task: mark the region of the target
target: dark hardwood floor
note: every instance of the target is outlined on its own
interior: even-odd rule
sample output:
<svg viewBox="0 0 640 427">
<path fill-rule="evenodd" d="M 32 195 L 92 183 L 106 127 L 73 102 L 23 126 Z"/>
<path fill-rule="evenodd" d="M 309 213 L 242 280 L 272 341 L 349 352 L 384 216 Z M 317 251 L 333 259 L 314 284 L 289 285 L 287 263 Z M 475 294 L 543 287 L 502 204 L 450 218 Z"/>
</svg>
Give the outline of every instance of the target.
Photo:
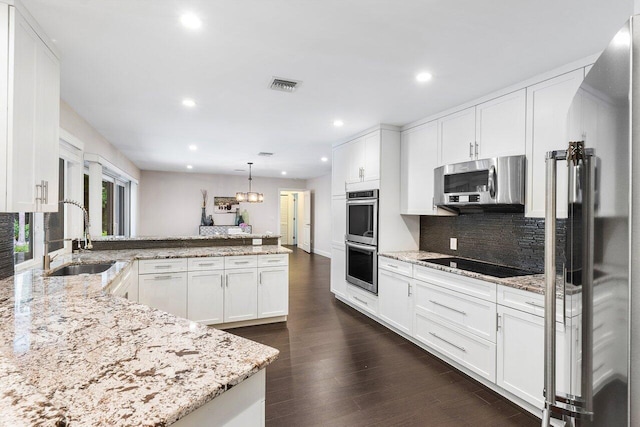
<svg viewBox="0 0 640 427">
<path fill-rule="evenodd" d="M 330 290 L 330 259 L 295 249 L 290 258 L 290 313 L 287 323 L 233 329 L 228 332 L 280 349 L 280 356 L 267 370 L 266 411 L 267 426 L 539 426 L 540 421 L 447 364 L 353 309 L 336 300 Z"/>
</svg>

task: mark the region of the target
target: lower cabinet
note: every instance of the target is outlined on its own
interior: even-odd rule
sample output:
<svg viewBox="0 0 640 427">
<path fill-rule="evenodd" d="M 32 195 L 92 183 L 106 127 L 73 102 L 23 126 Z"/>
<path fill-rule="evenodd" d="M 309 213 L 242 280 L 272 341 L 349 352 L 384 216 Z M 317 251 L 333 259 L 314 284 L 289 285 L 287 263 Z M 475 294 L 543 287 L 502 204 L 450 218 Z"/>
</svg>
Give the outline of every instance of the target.
<svg viewBox="0 0 640 427">
<path fill-rule="evenodd" d="M 331 281 L 330 279 L 331 292 L 341 297 L 346 298 L 346 291 L 347 287 L 346 276 L 346 257 L 344 244 L 341 249 L 334 247 L 331 250 Z"/>
<path fill-rule="evenodd" d="M 141 274 L 139 277 L 139 302 L 146 305 L 162 310 L 180 317 L 187 317 L 187 272 L 180 273 L 148 274 Z"/>
<path fill-rule="evenodd" d="M 212 271 L 196 271 L 188 273 L 188 289 L 187 308 L 188 318 L 193 321 L 205 323 L 209 324 L 220 323 L 224 322 L 224 270 L 216 270 Z"/>
<path fill-rule="evenodd" d="M 393 273 L 380 269 L 378 275 L 378 297 L 379 317 L 386 322 L 401 331 L 409 335 L 413 335 L 413 286 L 411 278 L 398 274 Z"/>
<path fill-rule="evenodd" d="M 288 272 L 288 267 L 274 267 L 270 268 L 262 268 L 258 270 L 258 309 L 257 318 L 265 318 L 279 316 L 284 316 L 288 314 L 289 287 Z"/>
<path fill-rule="evenodd" d="M 252 268 L 245 269 L 227 270 L 225 273 L 226 277 L 225 282 L 226 283 L 224 295 L 224 322 L 233 322 L 247 320 L 256 319 L 258 306 L 257 270 Z"/>
</svg>

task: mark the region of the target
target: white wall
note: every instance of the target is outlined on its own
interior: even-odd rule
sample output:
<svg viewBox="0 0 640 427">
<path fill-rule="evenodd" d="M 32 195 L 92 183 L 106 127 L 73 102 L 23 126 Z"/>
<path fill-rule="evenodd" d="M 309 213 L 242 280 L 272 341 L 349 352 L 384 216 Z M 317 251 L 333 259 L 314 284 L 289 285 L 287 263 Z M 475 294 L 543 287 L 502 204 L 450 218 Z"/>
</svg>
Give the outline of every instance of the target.
<svg viewBox="0 0 640 427">
<path fill-rule="evenodd" d="M 307 180 L 307 189 L 311 191 L 312 207 L 312 251 L 320 255 L 330 257 L 331 251 L 331 173 L 327 175 Z"/>
<path fill-rule="evenodd" d="M 145 171 L 141 171 L 139 191 L 139 212 L 140 218 L 138 236 L 182 236 L 197 235 L 201 212 L 201 189 L 208 189 L 209 201 L 206 215 L 213 214 L 213 196 L 235 196 L 236 191 L 248 191 L 248 175 L 223 175 Z M 279 189 L 305 188 L 306 180 L 254 177 L 252 184 L 253 191 L 263 192 L 265 201 L 261 203 L 243 203 L 239 206 L 241 211 L 247 210 L 249 214 L 249 221 L 255 233 L 277 232 L 279 223 Z"/>
</svg>

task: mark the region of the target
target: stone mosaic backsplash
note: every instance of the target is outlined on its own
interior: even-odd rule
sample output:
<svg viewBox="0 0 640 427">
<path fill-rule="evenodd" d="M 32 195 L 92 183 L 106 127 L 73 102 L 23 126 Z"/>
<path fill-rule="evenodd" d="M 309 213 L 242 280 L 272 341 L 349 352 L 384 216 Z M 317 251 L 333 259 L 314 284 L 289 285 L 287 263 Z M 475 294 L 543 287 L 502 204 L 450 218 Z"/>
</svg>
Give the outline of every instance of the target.
<svg viewBox="0 0 640 427">
<path fill-rule="evenodd" d="M 482 213 L 463 214 L 453 217 L 420 216 L 420 250 L 440 253 L 511 266 L 540 273 L 544 271 L 544 219 L 526 218 L 523 213 L 505 213 L 486 212 Z M 558 219 L 557 226 L 556 268 L 558 272 L 562 271 L 565 258 L 566 220 Z M 458 251 L 450 250 L 450 238 L 458 238 Z"/>
<path fill-rule="evenodd" d="M 10 213 L 0 213 L 0 279 L 8 277 L 14 274 L 13 233 L 14 214 Z"/>
</svg>

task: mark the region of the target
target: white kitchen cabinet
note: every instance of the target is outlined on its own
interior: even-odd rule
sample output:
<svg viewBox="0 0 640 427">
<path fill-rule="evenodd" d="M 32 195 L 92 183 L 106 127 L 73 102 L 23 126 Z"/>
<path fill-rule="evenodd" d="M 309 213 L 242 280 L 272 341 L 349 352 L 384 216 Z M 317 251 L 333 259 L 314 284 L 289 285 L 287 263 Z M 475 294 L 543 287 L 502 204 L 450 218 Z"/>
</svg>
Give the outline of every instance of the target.
<svg viewBox="0 0 640 427">
<path fill-rule="evenodd" d="M 187 318 L 187 272 L 179 273 L 143 274 L 139 276 L 139 302 L 148 306 L 159 309 L 180 317 Z"/>
<path fill-rule="evenodd" d="M 526 90 L 522 89 L 496 98 L 438 119 L 440 156 L 440 165 L 462 162 L 485 158 L 525 154 Z"/>
<path fill-rule="evenodd" d="M 543 391 L 544 385 L 544 318 L 528 313 L 498 305 L 497 358 L 497 371 L 496 384 L 538 408 L 542 408 L 544 403 Z M 556 366 L 557 391 L 566 393 L 570 392 L 570 360 L 571 334 L 570 330 L 565 331 L 565 326 L 557 321 L 556 326 L 557 335 Z"/>
<path fill-rule="evenodd" d="M 543 218 L 545 214 L 545 156 L 548 151 L 555 150 L 564 150 L 568 147 L 567 124 L 567 114 L 572 101 L 584 77 L 584 69 L 579 69 L 547 80 L 527 88 L 526 148 L 527 164 L 526 197 L 525 216 Z M 566 162 L 558 162 L 557 167 L 557 216 L 562 219 L 567 217 L 567 184 Z"/>
<path fill-rule="evenodd" d="M 344 195 L 348 189 L 360 189 L 364 186 L 368 189 L 379 188 L 380 170 L 381 130 L 376 130 L 372 132 L 336 147 L 333 150 L 332 181 L 332 195 L 337 196 Z"/>
<path fill-rule="evenodd" d="M 0 181 L 0 212 L 58 212 L 58 180 L 60 63 L 56 55 L 43 41 L 47 38 L 43 33 L 38 34 L 30 23 L 12 6 L 0 3 L 0 27 L 4 28 L 0 35 L 0 60 L 4 65 L 0 72 L 0 93 L 2 118 L 0 122 L 0 164 L 5 171 Z"/>
<path fill-rule="evenodd" d="M 475 158 L 476 126 L 476 118 L 475 107 L 471 107 L 465 109 L 438 119 L 438 133 L 440 152 L 440 165 L 469 161 Z"/>
<path fill-rule="evenodd" d="M 380 318 L 400 331 L 409 335 L 413 335 L 413 283 L 410 277 L 405 276 L 380 269 L 378 273 L 378 309 Z"/>
<path fill-rule="evenodd" d="M 332 239 L 332 244 L 344 245 L 346 230 L 346 197 L 344 196 L 333 197 L 331 203 L 331 209 L 332 215 L 331 219 Z"/>
<path fill-rule="evenodd" d="M 345 197 L 349 170 L 349 148 L 348 144 L 343 144 L 332 149 L 332 196 L 341 196 Z"/>
<path fill-rule="evenodd" d="M 258 295 L 257 268 L 240 268 L 225 271 L 224 313 L 224 322 L 232 322 L 255 319 L 257 318 L 258 306 Z"/>
<path fill-rule="evenodd" d="M 522 89 L 480 104 L 476 106 L 476 136 L 477 148 L 476 159 L 480 159 L 504 156 L 525 155 L 526 96 L 526 90 Z"/>
<path fill-rule="evenodd" d="M 347 284 L 346 279 L 346 258 L 344 242 L 341 249 L 333 245 L 331 251 L 331 279 L 330 284 L 331 292 L 340 297 L 346 298 L 346 288 Z"/>
<path fill-rule="evenodd" d="M 279 267 L 258 268 L 258 318 L 263 318 L 281 316 L 286 316 L 288 313 L 289 287 L 288 272 L 288 266 L 283 266 Z"/>
<path fill-rule="evenodd" d="M 361 154 L 362 158 L 362 181 L 374 181 L 380 179 L 380 163 L 381 141 L 381 133 L 379 130 L 363 136 L 363 154 Z"/>
<path fill-rule="evenodd" d="M 201 271 L 192 271 L 188 273 L 187 317 L 193 321 L 209 324 L 222 323 L 224 320 L 224 270 L 203 270 Z"/>
<path fill-rule="evenodd" d="M 438 208 L 434 204 L 434 170 L 438 165 L 438 121 L 433 121 L 402 132 L 401 139 L 400 192 L 401 214 L 416 215 L 456 215 L 450 211 Z"/>
</svg>

